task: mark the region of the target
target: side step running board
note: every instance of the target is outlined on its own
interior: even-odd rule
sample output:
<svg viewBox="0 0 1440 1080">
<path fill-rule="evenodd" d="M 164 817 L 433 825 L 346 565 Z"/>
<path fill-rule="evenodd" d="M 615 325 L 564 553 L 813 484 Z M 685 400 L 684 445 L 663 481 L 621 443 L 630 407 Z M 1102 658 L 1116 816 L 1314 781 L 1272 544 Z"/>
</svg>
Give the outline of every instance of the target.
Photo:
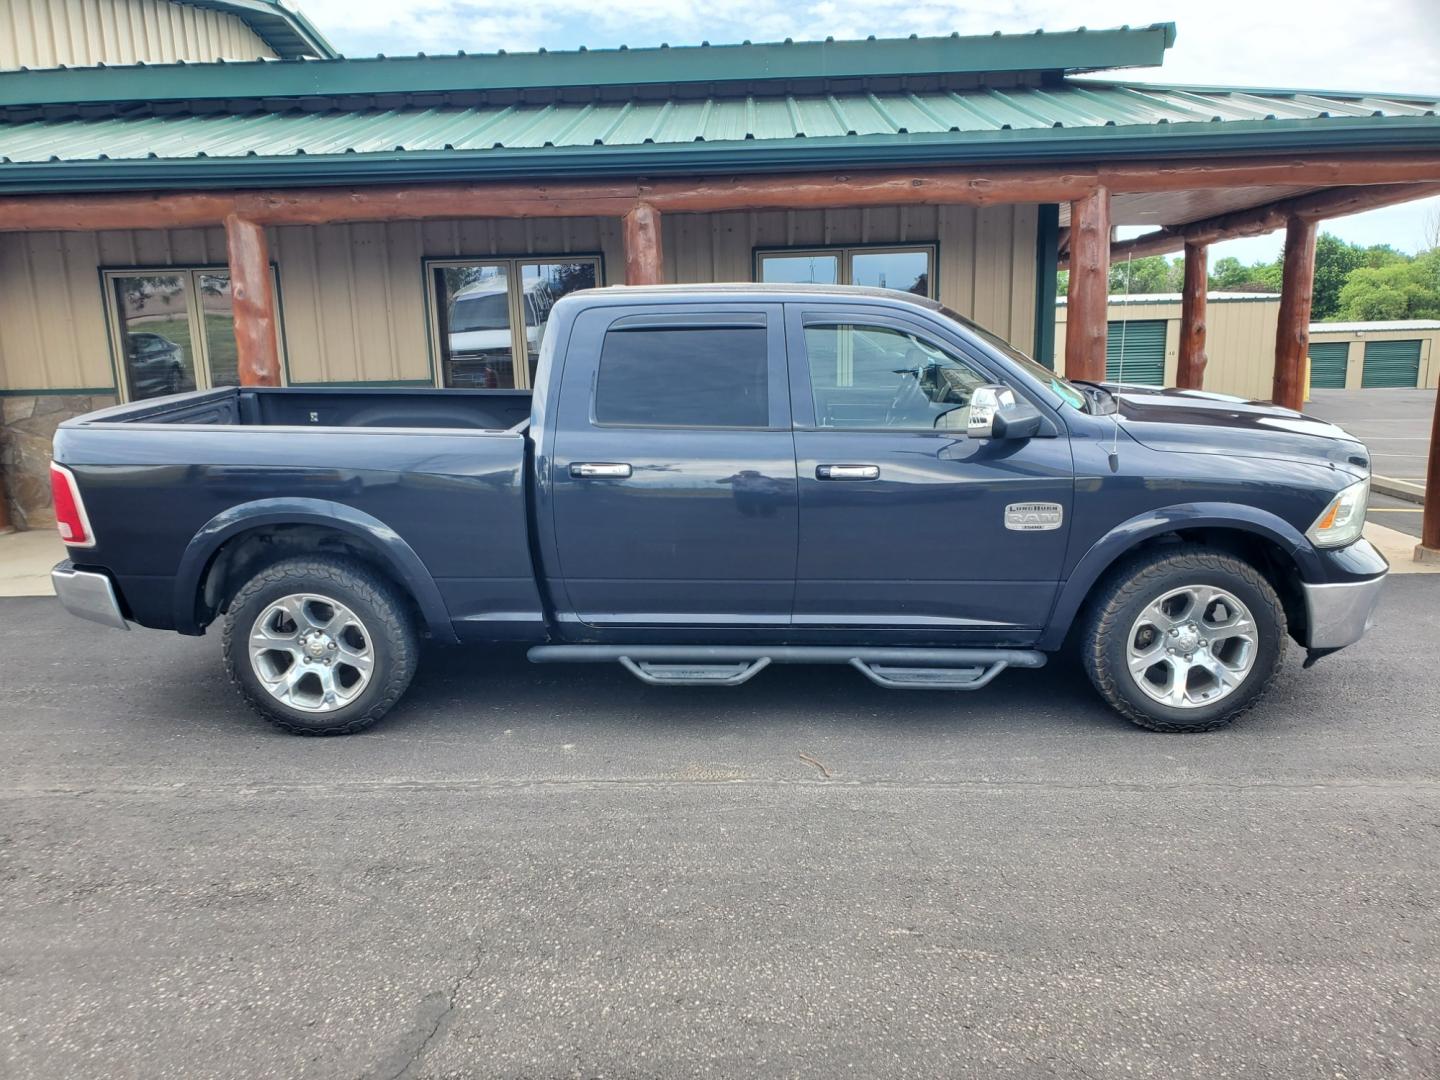
<svg viewBox="0 0 1440 1080">
<path fill-rule="evenodd" d="M 771 663 L 850 664 L 879 686 L 892 689 L 937 689 L 968 690 L 984 687 L 1007 667 L 1037 668 L 1045 666 L 1046 654 L 1032 650 L 1007 649 L 801 646 L 609 645 L 545 645 L 532 647 L 527 654 L 532 663 L 617 662 L 648 685 L 741 685 Z"/>
<path fill-rule="evenodd" d="M 642 681 L 651 685 L 712 685 L 733 686 L 743 684 L 771 662 L 767 656 L 752 661 L 729 664 L 661 663 L 634 660 L 628 655 L 619 656 L 620 664 Z"/>
<path fill-rule="evenodd" d="M 988 684 L 1008 665 L 1004 662 L 997 661 L 986 666 L 952 667 L 912 667 L 875 664 L 853 657 L 849 663 L 877 685 L 890 689 L 946 689 L 969 690 L 978 689 Z"/>
</svg>

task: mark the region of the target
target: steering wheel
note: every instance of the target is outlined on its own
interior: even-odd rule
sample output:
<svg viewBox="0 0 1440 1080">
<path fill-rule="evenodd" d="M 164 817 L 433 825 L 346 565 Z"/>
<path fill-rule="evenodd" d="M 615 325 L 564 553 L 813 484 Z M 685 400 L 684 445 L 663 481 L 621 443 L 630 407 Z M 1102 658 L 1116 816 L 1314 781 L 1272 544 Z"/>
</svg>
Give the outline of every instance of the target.
<svg viewBox="0 0 1440 1080">
<path fill-rule="evenodd" d="M 928 362 L 926 355 L 918 346 L 912 345 L 906 352 L 905 367 L 894 369 L 899 379 L 896 389 L 886 414 L 886 426 L 897 426 L 897 422 L 922 417 L 929 418 L 932 402 L 921 386 L 921 375 Z"/>
</svg>

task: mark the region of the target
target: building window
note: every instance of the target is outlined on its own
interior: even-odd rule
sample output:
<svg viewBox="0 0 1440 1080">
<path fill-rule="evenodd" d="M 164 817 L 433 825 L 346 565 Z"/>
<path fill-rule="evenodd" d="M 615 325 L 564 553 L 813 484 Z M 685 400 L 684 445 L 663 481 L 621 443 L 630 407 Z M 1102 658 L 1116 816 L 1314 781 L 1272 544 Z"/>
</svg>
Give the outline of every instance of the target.
<svg viewBox="0 0 1440 1080">
<path fill-rule="evenodd" d="M 433 336 L 435 352 L 440 359 L 439 382 L 445 387 L 494 389 L 531 387 L 551 309 L 560 298 L 575 290 L 596 287 L 601 278 L 599 257 L 554 257 L 541 259 L 430 260 L 425 264 L 434 317 Z"/>
<path fill-rule="evenodd" d="M 934 297 L 934 275 L 935 249 L 933 245 L 900 247 L 873 247 L 790 249 L 756 252 L 756 277 L 765 283 L 841 284 L 888 288 L 928 297 Z"/>
<path fill-rule="evenodd" d="M 194 267 L 112 271 L 104 271 L 106 299 L 111 315 L 111 329 L 123 398 L 131 401 L 191 390 L 238 385 L 238 364 L 233 322 L 230 274 L 227 268 Z"/>
</svg>

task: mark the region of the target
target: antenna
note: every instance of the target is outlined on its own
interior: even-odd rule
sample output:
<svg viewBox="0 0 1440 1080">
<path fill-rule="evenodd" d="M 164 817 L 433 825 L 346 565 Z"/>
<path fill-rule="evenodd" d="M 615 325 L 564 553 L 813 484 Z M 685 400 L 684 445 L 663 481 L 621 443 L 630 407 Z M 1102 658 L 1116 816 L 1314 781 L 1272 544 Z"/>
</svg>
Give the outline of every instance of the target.
<svg viewBox="0 0 1440 1080">
<path fill-rule="evenodd" d="M 1125 274 L 1125 289 L 1122 302 L 1121 332 L 1119 346 L 1118 382 L 1124 383 L 1125 343 L 1128 324 L 1129 301 L 1131 282 L 1133 252 L 1127 252 Z M 1112 473 L 1118 472 L 1118 440 L 1119 430 L 1118 413 L 1119 409 L 1117 400 L 1115 410 L 1111 415 L 1112 423 L 1112 443 L 1108 457 L 1108 463 Z"/>
</svg>

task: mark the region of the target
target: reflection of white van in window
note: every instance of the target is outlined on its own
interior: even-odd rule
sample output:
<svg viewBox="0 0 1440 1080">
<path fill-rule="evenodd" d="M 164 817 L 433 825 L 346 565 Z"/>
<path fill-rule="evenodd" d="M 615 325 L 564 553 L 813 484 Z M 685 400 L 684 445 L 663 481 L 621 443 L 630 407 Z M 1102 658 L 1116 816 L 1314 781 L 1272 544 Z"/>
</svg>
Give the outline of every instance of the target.
<svg viewBox="0 0 1440 1080">
<path fill-rule="evenodd" d="M 468 286 L 456 293 L 451 300 L 447 321 L 449 351 L 452 358 L 492 357 L 498 354 L 508 359 L 512 345 L 508 289 L 506 284 L 489 281 Z M 524 303 L 527 349 L 532 352 L 538 349 L 542 328 L 555 301 L 548 283 L 539 277 L 525 282 Z"/>
</svg>

